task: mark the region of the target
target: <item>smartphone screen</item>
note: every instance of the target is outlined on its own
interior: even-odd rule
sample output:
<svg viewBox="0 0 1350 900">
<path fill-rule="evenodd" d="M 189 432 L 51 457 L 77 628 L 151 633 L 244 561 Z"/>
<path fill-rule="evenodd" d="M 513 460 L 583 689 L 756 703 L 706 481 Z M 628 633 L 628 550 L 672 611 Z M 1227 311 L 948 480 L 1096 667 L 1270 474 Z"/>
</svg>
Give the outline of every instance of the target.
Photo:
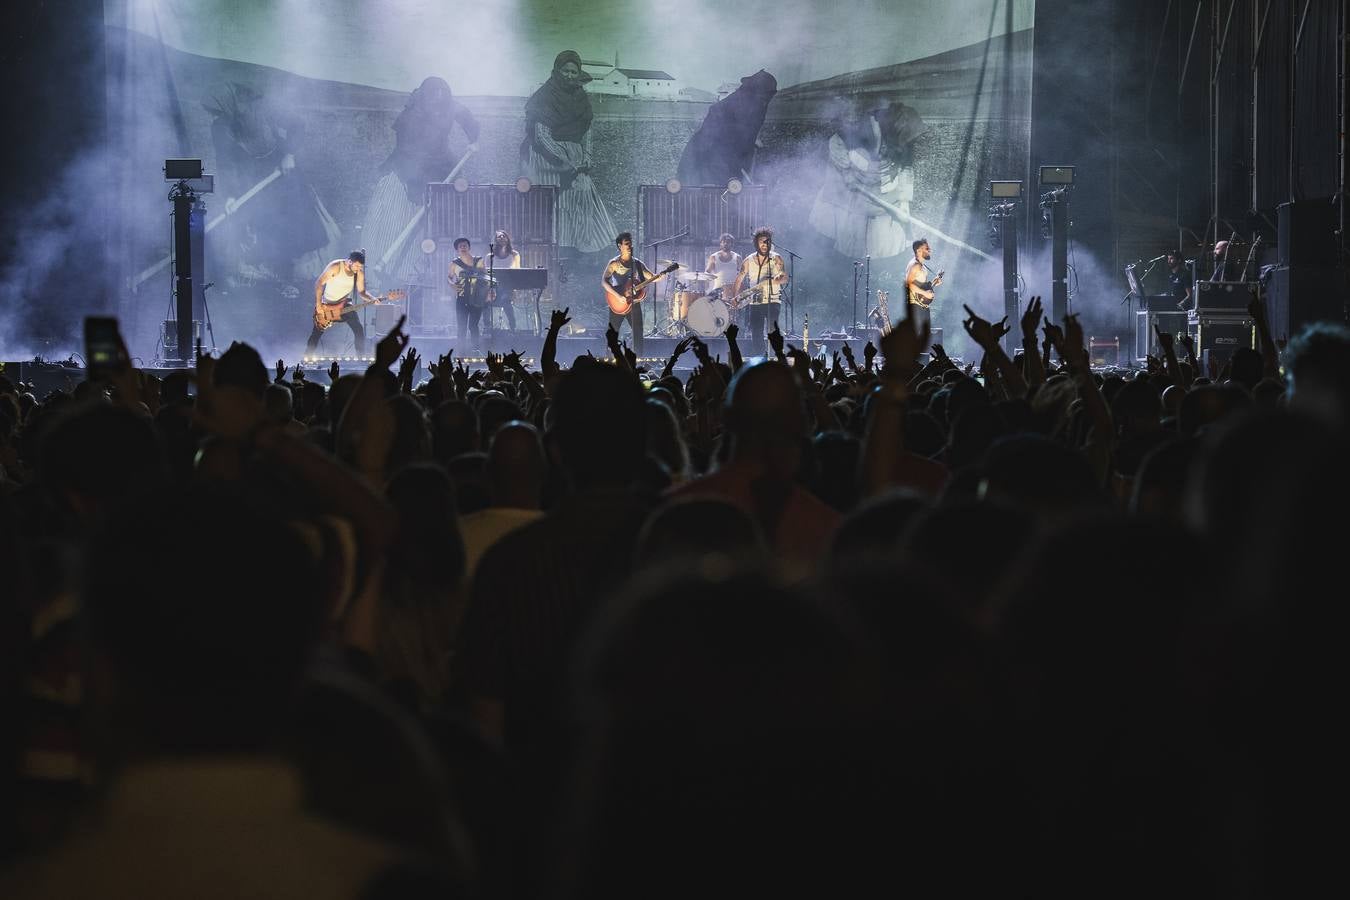
<svg viewBox="0 0 1350 900">
<path fill-rule="evenodd" d="M 89 380 L 96 380 L 124 369 L 128 362 L 123 355 L 117 319 L 109 317 L 86 317 L 85 322 L 85 356 Z"/>
</svg>

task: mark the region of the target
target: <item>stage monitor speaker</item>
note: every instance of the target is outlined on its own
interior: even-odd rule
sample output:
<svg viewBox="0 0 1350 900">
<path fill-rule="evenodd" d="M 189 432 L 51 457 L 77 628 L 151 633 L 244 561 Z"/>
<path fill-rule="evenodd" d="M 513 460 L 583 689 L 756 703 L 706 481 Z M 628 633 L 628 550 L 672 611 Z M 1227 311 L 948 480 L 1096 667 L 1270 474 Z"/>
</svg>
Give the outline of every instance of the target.
<svg viewBox="0 0 1350 900">
<path fill-rule="evenodd" d="M 1323 266 L 1277 266 L 1271 269 L 1265 292 L 1267 312 L 1273 338 L 1277 340 L 1291 338 L 1310 323 L 1324 321 L 1345 324 L 1347 320 L 1347 273 L 1345 269 Z"/>
<path fill-rule="evenodd" d="M 1333 266 L 1337 260 L 1337 220 L 1336 209 L 1329 198 L 1319 198 L 1282 203 L 1277 206 L 1277 265 L 1290 265 Z"/>
</svg>

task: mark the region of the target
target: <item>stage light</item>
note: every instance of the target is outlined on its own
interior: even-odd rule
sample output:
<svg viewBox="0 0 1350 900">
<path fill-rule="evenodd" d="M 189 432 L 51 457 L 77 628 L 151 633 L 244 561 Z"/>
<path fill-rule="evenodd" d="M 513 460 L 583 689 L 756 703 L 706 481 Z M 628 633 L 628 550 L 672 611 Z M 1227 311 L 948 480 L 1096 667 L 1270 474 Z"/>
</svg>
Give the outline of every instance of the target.
<svg viewBox="0 0 1350 900">
<path fill-rule="evenodd" d="M 739 194 L 742 190 L 743 184 L 739 179 L 733 178 L 728 181 L 726 189 L 727 192 L 733 195 Z"/>
<path fill-rule="evenodd" d="M 428 238 L 424 238 L 420 245 L 421 250 L 425 254 L 431 254 L 435 252 L 437 246 L 435 240 Z"/>
<path fill-rule="evenodd" d="M 203 176 L 203 164 L 201 159 L 165 159 L 164 164 L 164 176 L 166 181 L 180 181 L 198 179 Z"/>
<path fill-rule="evenodd" d="M 460 177 L 455 179 L 452 185 L 455 191 L 461 193 L 466 193 L 469 187 L 469 183 L 467 179 L 463 177 Z"/>
<path fill-rule="evenodd" d="M 676 178 L 671 178 L 665 183 L 665 187 L 669 194 L 674 194 L 679 193 L 682 187 L 680 180 Z"/>
<path fill-rule="evenodd" d="M 1039 171 L 1039 181 L 1041 185 L 1073 186 L 1075 166 L 1040 166 Z"/>
<path fill-rule="evenodd" d="M 995 180 L 990 182 L 990 194 L 993 199 L 1020 199 L 1023 193 L 1023 182 L 1019 180 L 1015 181 L 1003 181 Z"/>
<path fill-rule="evenodd" d="M 522 176 L 515 182 L 516 189 L 520 194 L 528 193 L 532 187 L 532 182 L 528 177 Z"/>
</svg>

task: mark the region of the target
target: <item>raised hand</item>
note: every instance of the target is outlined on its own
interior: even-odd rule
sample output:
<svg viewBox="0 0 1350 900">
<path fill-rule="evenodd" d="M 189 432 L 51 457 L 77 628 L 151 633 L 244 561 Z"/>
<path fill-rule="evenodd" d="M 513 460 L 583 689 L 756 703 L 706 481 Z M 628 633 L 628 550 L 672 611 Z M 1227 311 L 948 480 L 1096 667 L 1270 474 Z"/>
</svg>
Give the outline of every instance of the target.
<svg viewBox="0 0 1350 900">
<path fill-rule="evenodd" d="M 699 337 L 693 337 L 693 347 L 696 357 L 703 366 L 711 366 L 712 360 L 707 346 Z"/>
<path fill-rule="evenodd" d="M 919 354 L 928 343 L 931 336 L 931 323 L 926 317 L 920 326 L 911 314 L 910 304 L 906 304 L 904 315 L 889 332 L 881 337 L 881 351 L 886 360 L 886 370 L 893 370 L 905 378 L 918 369 L 917 362 Z"/>
<path fill-rule="evenodd" d="M 1043 315 L 1041 296 L 1037 295 L 1032 297 L 1020 320 L 1021 331 L 1025 339 L 1034 344 L 1037 330 Z"/>
<path fill-rule="evenodd" d="M 375 366 L 381 369 L 387 369 L 403 353 L 411 338 L 402 330 L 407 318 L 406 313 L 399 318 L 393 329 L 376 344 Z"/>
<path fill-rule="evenodd" d="M 784 340 L 783 335 L 776 324 L 768 334 L 768 341 L 771 348 L 776 356 L 783 357 Z"/>
<path fill-rule="evenodd" d="M 1086 364 L 1087 358 L 1083 330 L 1077 314 L 1070 314 L 1065 317 L 1064 334 L 1064 345 L 1061 353 L 1067 363 L 1071 364 L 1080 363 Z"/>
<path fill-rule="evenodd" d="M 606 345 L 612 350 L 617 350 L 619 344 L 618 333 L 613 324 L 610 324 L 607 328 L 605 333 Z"/>
<path fill-rule="evenodd" d="M 992 326 L 995 336 L 996 341 L 1001 341 L 1004 336 L 1011 330 L 1011 326 L 1007 322 L 1006 314 L 1000 321 Z"/>
<path fill-rule="evenodd" d="M 1190 358 L 1195 358 L 1194 340 L 1189 333 L 1182 333 L 1177 338 L 1177 342 L 1183 347 Z"/>
<path fill-rule="evenodd" d="M 287 367 L 283 359 L 278 359 L 276 363 L 275 370 L 276 373 L 274 381 L 279 383 L 283 380 Z"/>
<path fill-rule="evenodd" d="M 878 351 L 869 339 L 864 346 L 864 356 L 866 364 L 870 367 Z"/>
<path fill-rule="evenodd" d="M 485 355 L 485 361 L 488 373 L 495 379 L 500 378 L 504 376 L 504 369 L 502 363 L 502 356 L 490 352 Z"/>
<path fill-rule="evenodd" d="M 1159 347 L 1166 353 L 1173 350 L 1173 343 L 1174 337 L 1170 332 L 1166 331 L 1156 324 L 1154 328 Z"/>
<path fill-rule="evenodd" d="M 340 376 L 340 369 L 337 361 L 333 360 L 330 365 L 328 372 L 330 384 L 336 383 Z"/>
<path fill-rule="evenodd" d="M 412 382 L 417 365 L 420 360 L 415 349 L 410 347 L 401 362 L 399 371 L 397 376 L 400 383 L 405 389 L 411 390 Z"/>
<path fill-rule="evenodd" d="M 734 322 L 728 324 L 724 333 L 725 338 L 730 342 L 735 342 L 739 333 L 739 329 Z"/>
<path fill-rule="evenodd" d="M 306 379 L 301 365 L 297 364 L 294 368 L 292 378 L 293 382 L 302 382 Z"/>
<path fill-rule="evenodd" d="M 930 348 L 933 357 L 940 362 L 944 363 L 948 366 L 955 367 L 951 360 L 945 352 L 943 345 L 939 343 L 933 343 Z"/>
<path fill-rule="evenodd" d="M 1046 320 L 1042 326 L 1046 339 L 1054 349 L 1060 352 L 1063 356 L 1064 332 L 1060 327 Z"/>
<path fill-rule="evenodd" d="M 571 320 L 568 314 L 570 311 L 570 307 L 566 307 L 561 310 L 553 309 L 550 320 L 550 329 L 554 331 L 558 331 Z"/>
<path fill-rule="evenodd" d="M 982 318 L 967 305 L 962 304 L 969 317 L 963 321 L 963 326 L 972 339 L 982 348 L 986 349 L 997 344 L 1000 336 L 998 328 L 1003 325 L 1007 318 L 997 326 Z"/>
<path fill-rule="evenodd" d="M 513 349 L 503 357 L 503 363 L 505 367 L 513 371 L 522 372 L 524 368 L 519 352 Z"/>
</svg>

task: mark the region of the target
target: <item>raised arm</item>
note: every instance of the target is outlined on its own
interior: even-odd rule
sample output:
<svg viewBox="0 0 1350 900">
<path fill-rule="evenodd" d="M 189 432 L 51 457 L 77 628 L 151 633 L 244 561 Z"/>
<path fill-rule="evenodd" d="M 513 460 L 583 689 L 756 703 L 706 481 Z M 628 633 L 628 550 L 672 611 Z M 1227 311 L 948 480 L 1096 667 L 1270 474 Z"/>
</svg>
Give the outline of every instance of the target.
<svg viewBox="0 0 1350 900">
<path fill-rule="evenodd" d="M 963 324 L 967 332 L 983 350 L 988 360 L 1000 375 L 1009 395 L 1016 398 L 1026 397 L 1027 392 L 1027 382 L 1018 368 L 1007 355 L 1000 343 L 1000 337 L 1007 331 L 1006 320 L 995 325 L 976 315 L 967 304 L 964 308 L 969 315 Z"/>
<path fill-rule="evenodd" d="M 1043 314 L 1041 298 L 1038 294 L 1032 297 L 1025 312 L 1020 321 L 1022 333 L 1024 358 L 1027 370 L 1027 379 L 1029 388 L 1035 387 L 1045 382 L 1046 373 L 1042 358 L 1039 352 L 1037 340 L 1037 330 Z"/>
<path fill-rule="evenodd" d="M 1263 375 L 1267 377 L 1279 378 L 1279 353 L 1271 333 L 1265 303 L 1253 294 L 1247 308 L 1254 321 L 1261 349 L 1263 361 Z"/>
<path fill-rule="evenodd" d="M 561 310 L 553 310 L 548 330 L 541 349 L 541 370 L 546 377 L 556 374 L 559 370 L 556 360 L 557 341 L 561 328 L 570 321 L 568 314 L 571 307 L 566 307 Z"/>
</svg>

